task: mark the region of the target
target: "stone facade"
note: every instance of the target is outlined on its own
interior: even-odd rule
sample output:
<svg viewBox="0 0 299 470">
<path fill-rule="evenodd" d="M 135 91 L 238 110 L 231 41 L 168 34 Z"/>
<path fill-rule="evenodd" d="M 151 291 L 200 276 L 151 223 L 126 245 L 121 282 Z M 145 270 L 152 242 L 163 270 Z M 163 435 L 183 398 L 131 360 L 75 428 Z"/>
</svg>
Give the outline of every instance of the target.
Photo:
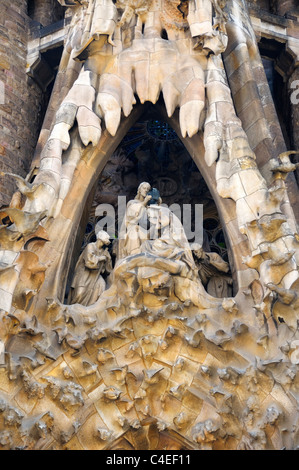
<svg viewBox="0 0 299 470">
<path fill-rule="evenodd" d="M 28 77 L 26 73 L 27 48 L 29 33 L 29 20 L 27 13 L 26 2 L 22 1 L 12 3 L 5 0 L 1 6 L 1 40 L 0 77 L 3 88 L 2 102 L 0 106 L 1 126 L 1 171 L 16 172 L 25 178 L 29 170 L 43 116 L 43 94 L 37 84 Z M 12 179 L 8 178 L 1 186 L 1 205 L 7 205 L 16 187 Z"/>
<path fill-rule="evenodd" d="M 299 263 L 297 157 L 298 111 L 297 94 L 298 46 L 298 12 L 294 1 L 196 0 L 140 0 L 38 1 L 5 6 L 1 34 L 10 46 L 1 52 L 5 101 L 0 108 L 2 140 L 0 252 L 0 449 L 142 450 L 271 450 L 298 448 L 298 365 Z M 203 204 L 203 232 L 200 240 L 192 239 L 200 221 L 192 214 L 187 225 L 184 209 Z M 126 197 L 121 225 L 121 196 Z M 42 109 L 49 98 L 44 120 L 41 126 Z M 283 101 L 287 109 L 278 109 Z"/>
</svg>

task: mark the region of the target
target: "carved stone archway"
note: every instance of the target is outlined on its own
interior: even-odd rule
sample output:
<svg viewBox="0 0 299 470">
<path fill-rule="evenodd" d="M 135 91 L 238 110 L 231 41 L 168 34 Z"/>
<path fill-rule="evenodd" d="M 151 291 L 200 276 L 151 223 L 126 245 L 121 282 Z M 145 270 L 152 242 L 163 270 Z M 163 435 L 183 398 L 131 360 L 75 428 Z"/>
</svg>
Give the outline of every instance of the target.
<svg viewBox="0 0 299 470">
<path fill-rule="evenodd" d="M 47 242 L 44 249 L 39 252 L 40 261 L 46 264 L 50 251 L 57 261 L 52 263 L 53 275 L 48 270 L 48 276 L 37 299 L 33 299 L 32 306 L 33 311 L 37 308 L 44 310 L 46 300 L 42 293 L 44 289 L 48 296 L 63 300 L 66 280 L 65 273 L 69 270 L 74 242 L 86 202 L 105 165 L 128 131 L 145 111 L 144 105 L 137 105 L 130 116 L 122 121 L 116 136 L 112 137 L 105 131 L 97 147 L 88 147 L 83 151 L 82 158 L 75 172 L 70 190 L 62 206 L 60 215 L 55 219 L 50 219 L 45 227 L 52 241 Z M 204 150 L 202 135 L 198 134 L 191 138 L 181 139 L 205 180 L 214 199 L 222 224 L 226 231 L 229 243 L 232 248 L 234 264 L 236 271 L 235 276 L 240 287 L 248 285 L 248 278 L 254 279 L 256 275 L 245 267 L 241 262 L 242 256 L 249 256 L 248 240 L 238 232 L 234 202 L 220 197 L 216 189 L 215 174 L 215 165 L 209 168 L 203 160 Z M 180 137 L 179 121 L 176 113 L 170 120 L 166 115 L 164 106 L 157 104 L 156 109 L 163 119 L 169 122 Z M 51 237 L 51 233 L 57 233 L 58 230 L 64 236 L 58 241 L 55 237 Z M 74 200 L 80 200 L 79 204 L 73 204 Z M 66 249 L 60 244 L 62 239 Z"/>
</svg>

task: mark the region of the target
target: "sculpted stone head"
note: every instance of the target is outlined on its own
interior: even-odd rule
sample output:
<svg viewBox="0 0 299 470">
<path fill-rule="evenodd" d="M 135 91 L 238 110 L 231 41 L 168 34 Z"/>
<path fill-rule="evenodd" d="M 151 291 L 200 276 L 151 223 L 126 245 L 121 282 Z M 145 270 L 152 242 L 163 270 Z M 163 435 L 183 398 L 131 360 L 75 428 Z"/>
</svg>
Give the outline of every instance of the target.
<svg viewBox="0 0 299 470">
<path fill-rule="evenodd" d="M 137 197 L 140 198 L 145 198 L 151 189 L 151 185 L 150 184 L 146 182 L 142 182 L 139 186 L 137 192 Z"/>
<path fill-rule="evenodd" d="M 100 230 L 97 234 L 97 242 L 101 242 L 103 246 L 104 245 L 109 245 L 110 243 L 110 238 L 108 233 L 103 230 Z"/>
</svg>

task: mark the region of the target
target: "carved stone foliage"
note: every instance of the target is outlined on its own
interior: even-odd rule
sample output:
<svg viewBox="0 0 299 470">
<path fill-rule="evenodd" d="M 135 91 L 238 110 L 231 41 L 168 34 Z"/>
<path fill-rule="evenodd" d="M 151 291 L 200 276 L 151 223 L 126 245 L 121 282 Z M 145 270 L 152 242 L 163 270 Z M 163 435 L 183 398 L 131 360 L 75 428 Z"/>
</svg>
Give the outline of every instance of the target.
<svg viewBox="0 0 299 470">
<path fill-rule="evenodd" d="M 60 1 L 73 11 L 62 67 L 66 76 L 79 63 L 78 78 L 65 90 L 41 154 L 40 164 L 35 179 L 15 177 L 19 189 L 8 208 L 1 210 L 0 244 L 0 449 L 131 449 L 290 449 L 298 446 L 298 299 L 298 235 L 291 216 L 282 211 L 281 202 L 286 196 L 285 179 L 290 167 L 288 153 L 270 162 L 271 185 L 262 177 L 242 124 L 236 115 L 221 56 L 227 44 L 227 9 L 222 1 L 207 0 L 171 1 L 118 0 Z M 150 183 L 141 184 L 134 199 L 128 202 L 123 236 L 116 241 L 116 261 L 113 266 L 106 245 L 110 242 L 104 233 L 84 250 L 76 266 L 69 303 L 64 303 L 61 295 L 74 249 L 75 237 L 89 193 L 104 165 L 109 138 L 111 155 L 126 118 L 133 114 L 136 101 L 156 103 L 162 93 L 168 117 L 176 115 L 182 138 L 187 143 L 201 134 L 205 148 L 203 168 L 209 170 L 219 196 L 232 202 L 239 237 L 244 236 L 250 255 L 243 258 L 243 266 L 249 270 L 248 282 L 232 297 L 227 262 L 198 246 L 190 247 L 181 223 L 159 200 L 151 200 Z M 173 189 L 170 180 L 162 180 L 161 185 L 169 195 Z M 156 235 L 140 222 L 146 215 Z"/>
<path fill-rule="evenodd" d="M 91 306 L 79 304 L 65 305 L 54 299 L 48 299 L 48 329 L 36 318 L 29 320 L 25 311 L 15 310 L 14 315 L 2 313 L 2 343 L 5 347 L 1 372 L 0 444 L 3 449 L 109 449 L 113 448 L 148 449 L 162 448 L 175 449 L 256 449 L 293 447 L 298 439 L 292 434 L 299 417 L 294 410 L 294 397 L 298 388 L 297 361 L 298 332 L 290 329 L 286 323 L 278 323 L 276 334 L 271 334 L 268 317 L 257 314 L 246 317 L 242 313 L 242 298 L 217 298 L 207 294 L 198 275 L 190 247 L 186 243 L 183 257 L 180 250 L 170 259 L 160 238 L 151 240 L 144 236 L 130 253 L 120 252 L 109 286 Z M 150 185 L 144 183 L 139 190 L 135 200 L 128 204 L 128 212 L 142 207 L 145 211 L 165 211 L 162 206 L 148 206 Z M 252 285 L 252 294 L 258 302 L 260 285 Z M 166 239 L 169 246 L 172 240 L 171 236 Z"/>
</svg>

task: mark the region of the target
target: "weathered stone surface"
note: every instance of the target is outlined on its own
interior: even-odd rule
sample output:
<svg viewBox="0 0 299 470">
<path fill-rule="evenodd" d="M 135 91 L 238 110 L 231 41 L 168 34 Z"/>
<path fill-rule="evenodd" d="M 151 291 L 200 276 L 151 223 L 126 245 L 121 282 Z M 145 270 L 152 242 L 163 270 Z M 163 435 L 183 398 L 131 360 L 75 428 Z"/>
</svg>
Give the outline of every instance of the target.
<svg viewBox="0 0 299 470">
<path fill-rule="evenodd" d="M 39 144 L 42 148 L 34 179 L 20 177 L 16 168 L 6 171 L 19 189 L 0 215 L 0 449 L 124 449 L 257 450 L 298 448 L 298 389 L 299 237 L 286 190 L 287 176 L 298 168 L 291 152 L 280 151 L 281 135 L 259 59 L 256 40 L 248 14 L 242 1 L 191 0 L 187 2 L 103 0 L 59 2 L 62 6 L 71 3 L 68 15 L 72 18 L 56 85 L 67 79 L 62 90 L 56 88 Z M 116 174 L 119 168 L 124 172 L 125 160 L 113 152 L 149 102 L 168 117 L 209 185 L 226 229 L 231 255 L 230 263 L 198 244 L 190 245 L 181 222 L 143 180 L 127 207 L 122 230 L 108 253 L 109 235 L 101 230 L 76 260 L 78 226 L 86 224 L 86 206 L 101 173 L 119 195 L 125 182 Z M 8 119 L 10 108 L 6 107 L 1 122 L 11 136 L 18 135 L 18 120 Z M 43 24 L 46 5 L 39 1 L 35 13 Z M 110 173 L 105 166 L 112 154 L 117 161 Z M 261 172 L 259 164 L 268 165 L 267 179 Z M 3 144 L 2 157 L 9 156 L 10 147 Z M 3 63 L 6 73 L 11 72 L 13 63 Z M 235 293 L 230 287 L 235 278 L 239 283 Z M 18 144 L 27 138 L 24 128 Z"/>
</svg>

